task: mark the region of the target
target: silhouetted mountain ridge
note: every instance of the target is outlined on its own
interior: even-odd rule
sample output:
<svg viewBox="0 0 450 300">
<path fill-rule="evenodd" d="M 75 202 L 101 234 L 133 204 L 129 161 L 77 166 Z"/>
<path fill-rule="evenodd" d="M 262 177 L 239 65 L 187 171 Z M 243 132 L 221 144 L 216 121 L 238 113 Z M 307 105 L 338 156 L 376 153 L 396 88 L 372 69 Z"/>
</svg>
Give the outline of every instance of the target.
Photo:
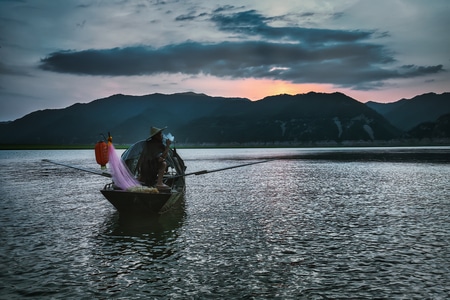
<svg viewBox="0 0 450 300">
<path fill-rule="evenodd" d="M 271 96 L 252 103 L 236 103 L 227 107 L 228 111 L 224 114 L 217 113 L 211 116 L 197 119 L 180 131 L 181 135 L 190 137 L 184 142 L 198 143 L 202 142 L 219 143 L 224 143 L 232 141 L 239 143 L 254 142 L 265 143 L 286 142 L 329 141 L 391 139 L 400 135 L 399 131 L 391 125 L 380 115 L 363 104 L 341 93 L 328 94 L 308 93 L 309 94 Z"/>
<path fill-rule="evenodd" d="M 408 115 L 409 107 L 422 107 L 421 101 L 437 96 L 448 99 L 449 92 L 441 95 L 430 94 L 414 97 L 420 100 L 404 100 L 399 104 L 386 106 L 373 102 L 364 104 L 341 93 L 328 94 L 311 92 L 306 94 L 269 96 L 257 101 L 239 98 L 214 97 L 188 92 L 168 95 L 158 93 L 142 96 L 131 96 L 119 94 L 84 104 L 78 103 L 63 109 L 51 109 L 34 112 L 12 122 L 0 123 L 0 138 L 3 144 L 91 144 L 100 139 L 100 134 L 111 132 L 115 143 L 128 144 L 148 137 L 150 126 L 169 126 L 169 131 L 176 136 L 177 142 L 193 144 L 204 143 L 220 144 L 241 143 L 300 143 L 327 141 L 338 143 L 344 141 L 385 141 L 401 137 L 406 132 L 393 126 L 382 114 L 392 117 L 396 114 Z M 442 112 L 449 101 L 438 100 Z"/>
<path fill-rule="evenodd" d="M 442 115 L 450 112 L 450 93 L 437 94 L 433 93 L 427 93 L 425 94 L 419 95 L 411 99 L 402 99 L 396 102 L 390 103 L 385 103 L 367 102 L 366 105 L 375 110 L 382 115 L 395 126 L 400 129 L 406 131 L 410 130 L 419 124 L 425 122 L 433 122 Z"/>
</svg>

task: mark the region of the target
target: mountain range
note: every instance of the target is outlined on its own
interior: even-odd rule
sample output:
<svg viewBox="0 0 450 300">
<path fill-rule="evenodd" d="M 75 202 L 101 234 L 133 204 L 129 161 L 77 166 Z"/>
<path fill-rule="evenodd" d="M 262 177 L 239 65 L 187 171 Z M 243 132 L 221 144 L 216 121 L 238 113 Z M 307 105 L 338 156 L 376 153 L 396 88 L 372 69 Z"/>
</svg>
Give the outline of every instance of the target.
<svg viewBox="0 0 450 300">
<path fill-rule="evenodd" d="M 252 144 L 259 145 L 328 143 L 389 141 L 403 139 L 450 138 L 448 125 L 450 110 L 450 93 L 437 94 L 431 93 L 386 104 L 371 102 L 365 104 L 341 93 L 319 93 L 311 92 L 306 94 L 290 95 L 285 94 L 267 97 L 254 102 L 244 98 L 211 97 L 207 95 L 187 92 L 168 95 L 158 93 L 144 96 L 115 95 L 83 104 L 78 103 L 63 109 L 51 109 L 36 111 L 14 121 L 0 124 L 0 144 L 78 145 L 95 143 L 110 131 L 116 144 L 129 144 L 148 137 L 151 126 L 159 127 L 168 126 L 167 132 L 171 132 L 176 138 L 177 143 L 192 145 L 209 145 Z"/>
<path fill-rule="evenodd" d="M 444 93 L 440 95 L 433 93 L 422 94 L 411 99 L 404 99 L 391 103 L 387 103 L 367 102 L 366 105 L 380 113 L 392 124 L 401 130 L 408 131 L 423 122 L 434 122 L 441 116 L 446 113 L 450 113 L 450 93 Z"/>
</svg>

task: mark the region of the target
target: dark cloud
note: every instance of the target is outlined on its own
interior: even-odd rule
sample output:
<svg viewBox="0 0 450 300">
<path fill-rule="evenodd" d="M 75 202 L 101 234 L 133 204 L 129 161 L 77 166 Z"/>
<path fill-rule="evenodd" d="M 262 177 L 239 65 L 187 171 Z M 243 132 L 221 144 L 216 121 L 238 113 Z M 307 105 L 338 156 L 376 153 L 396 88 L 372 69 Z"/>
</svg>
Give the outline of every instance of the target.
<svg viewBox="0 0 450 300">
<path fill-rule="evenodd" d="M 311 12 L 306 12 L 301 14 L 300 13 L 300 17 L 311 17 L 316 15 L 315 13 Z"/>
<path fill-rule="evenodd" d="M 430 66 L 426 67 L 413 65 L 406 65 L 401 67 L 400 74 L 401 74 L 406 78 L 411 77 L 422 76 L 430 74 L 434 74 L 439 72 L 444 71 L 443 66 L 443 65 Z"/>
<path fill-rule="evenodd" d="M 57 72 L 92 75 L 117 76 L 142 75 L 153 75 L 161 73 L 182 73 L 191 75 L 206 74 L 219 77 L 280 79 L 296 83 L 329 83 L 356 88 L 366 88 L 368 84 L 393 78 L 402 78 L 419 76 L 436 73 L 442 71 L 442 65 L 425 67 L 415 66 L 404 66 L 398 70 L 379 67 L 393 62 L 394 58 L 388 55 L 382 46 L 362 43 L 313 47 L 309 47 L 298 44 L 284 44 L 252 41 L 236 43 L 226 42 L 208 45 L 193 42 L 167 46 L 158 49 L 142 46 L 101 50 L 67 51 L 53 53 L 41 61 L 41 69 Z"/>
<path fill-rule="evenodd" d="M 142 46 L 95 50 L 53 52 L 41 61 L 40 68 L 45 70 L 64 73 L 111 76 L 152 75 L 163 73 L 183 73 L 189 75 L 205 74 L 225 78 L 259 78 L 284 80 L 296 83 L 329 83 L 362 90 L 378 87 L 386 80 L 396 78 L 408 78 L 433 74 L 443 71 L 443 65 L 429 66 L 408 65 L 397 68 L 391 67 L 395 60 L 394 55 L 383 46 L 367 42 L 371 38 L 380 38 L 389 34 L 385 32 L 374 37 L 376 31 L 339 30 L 292 27 L 272 27 L 268 25 L 275 17 L 278 21 L 283 16 L 265 17 L 253 10 L 228 14 L 221 13 L 236 8 L 231 6 L 217 8 L 210 19 L 220 30 L 244 36 L 260 36 L 260 41 L 225 42 L 213 44 L 203 44 L 195 42 L 188 42 L 157 48 Z M 176 20 L 190 21 L 196 19 L 195 12 L 180 16 Z"/>
<path fill-rule="evenodd" d="M 267 25 L 270 21 L 282 19 L 282 16 L 272 17 L 265 17 L 253 10 L 230 14 L 217 14 L 212 16 L 211 19 L 220 30 L 230 32 L 241 35 L 254 36 L 256 35 L 266 39 L 284 40 L 288 40 L 293 42 L 312 43 L 350 42 L 354 42 L 370 38 L 374 31 L 360 31 L 356 30 L 352 31 L 309 28 L 295 27 L 274 27 Z"/>
<path fill-rule="evenodd" d="M 175 21 L 182 21 L 195 20 L 197 17 L 194 12 L 191 12 L 191 13 L 183 15 L 181 15 L 175 18 Z"/>
<path fill-rule="evenodd" d="M 213 13 L 220 13 L 230 11 L 237 9 L 238 7 L 236 7 L 232 5 L 225 5 L 223 6 L 222 6 L 214 10 L 213 9 Z M 239 8 L 243 8 L 242 6 L 240 7 Z"/>
</svg>

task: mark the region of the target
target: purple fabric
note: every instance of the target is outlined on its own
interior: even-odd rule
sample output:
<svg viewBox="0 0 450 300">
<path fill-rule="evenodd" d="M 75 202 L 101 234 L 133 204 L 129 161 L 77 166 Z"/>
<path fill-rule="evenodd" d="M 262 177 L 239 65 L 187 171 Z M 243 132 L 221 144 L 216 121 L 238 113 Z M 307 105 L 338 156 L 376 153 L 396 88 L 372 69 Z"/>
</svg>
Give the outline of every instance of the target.
<svg viewBox="0 0 450 300">
<path fill-rule="evenodd" d="M 114 182 L 116 186 L 117 186 L 121 189 L 126 190 L 132 187 L 141 186 L 139 182 L 131 173 L 123 161 L 116 152 L 114 147 L 112 143 L 108 143 L 109 165 L 110 165 L 111 173 Z"/>
</svg>

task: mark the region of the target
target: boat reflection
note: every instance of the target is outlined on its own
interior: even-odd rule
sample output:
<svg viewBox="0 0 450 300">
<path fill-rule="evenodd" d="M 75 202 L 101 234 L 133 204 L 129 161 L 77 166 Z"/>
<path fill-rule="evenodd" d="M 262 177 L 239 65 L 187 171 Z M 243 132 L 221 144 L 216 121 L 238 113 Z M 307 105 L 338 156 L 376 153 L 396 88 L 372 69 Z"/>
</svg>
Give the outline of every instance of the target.
<svg viewBox="0 0 450 300">
<path fill-rule="evenodd" d="M 155 238 L 162 237 L 167 238 L 168 234 L 172 234 L 181 227 L 185 219 L 185 204 L 183 199 L 178 206 L 165 213 L 160 215 L 152 214 L 124 214 L 117 211 L 114 212 L 105 220 L 103 234 L 104 236 L 121 238 L 120 237 L 126 238 L 129 237 L 142 237 L 146 236 Z"/>
</svg>

